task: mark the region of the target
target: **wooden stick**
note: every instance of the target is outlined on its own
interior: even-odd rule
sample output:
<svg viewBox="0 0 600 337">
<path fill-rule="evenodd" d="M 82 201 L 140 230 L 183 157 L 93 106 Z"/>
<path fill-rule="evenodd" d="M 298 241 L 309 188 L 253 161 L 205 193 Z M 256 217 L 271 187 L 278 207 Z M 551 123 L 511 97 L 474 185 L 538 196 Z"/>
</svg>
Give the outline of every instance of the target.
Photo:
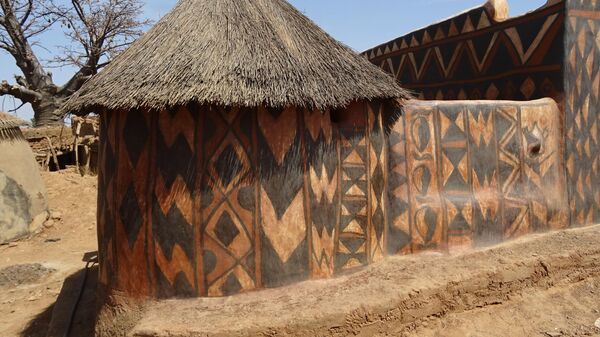
<svg viewBox="0 0 600 337">
<path fill-rule="evenodd" d="M 50 151 L 52 154 L 57 170 L 58 171 L 60 170 L 60 166 L 58 160 L 57 155 L 52 144 L 52 143 L 51 139 L 47 136 L 45 137 L 49 144 L 50 150 Z M 48 166 L 49 168 L 49 165 Z"/>
</svg>

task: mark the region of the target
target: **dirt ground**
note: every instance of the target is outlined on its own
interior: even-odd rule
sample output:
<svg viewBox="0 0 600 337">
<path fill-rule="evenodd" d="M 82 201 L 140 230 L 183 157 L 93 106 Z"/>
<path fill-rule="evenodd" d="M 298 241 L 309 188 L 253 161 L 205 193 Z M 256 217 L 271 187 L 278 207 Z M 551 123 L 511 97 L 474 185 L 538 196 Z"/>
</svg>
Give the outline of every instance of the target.
<svg viewBox="0 0 600 337">
<path fill-rule="evenodd" d="M 88 176 L 82 177 L 71 170 L 42 174 L 47 187 L 50 210 L 54 218 L 38 234 L 9 245 L 0 246 L 0 336 L 5 337 L 21 336 L 30 337 L 45 337 L 47 325 L 50 320 L 53 306 L 66 278 L 80 271 L 86 265 L 82 260 L 84 253 L 97 250 L 95 225 L 96 221 L 96 206 L 97 178 Z"/>
<path fill-rule="evenodd" d="M 600 336 L 600 328 L 595 327 L 595 322 L 600 316 L 600 226 L 563 232 L 532 236 L 491 249 L 448 256 L 429 254 L 405 257 L 393 257 L 383 263 L 332 280 L 307 282 L 285 288 L 244 294 L 227 299 L 200 299 L 184 301 L 167 301 L 150 305 L 130 336 L 319 336 L 501 337 L 559 337 Z M 85 263 L 81 260 L 85 253 L 96 250 L 95 214 L 97 185 L 95 177 L 82 177 L 70 170 L 42 174 L 47 186 L 50 206 L 54 219 L 38 234 L 10 245 L 0 246 L 0 337 L 46 337 L 55 305 L 70 307 L 61 299 L 55 304 L 64 282 L 78 284 Z M 90 337 L 84 334 L 71 334 L 75 336 Z"/>
<path fill-rule="evenodd" d="M 222 298 L 164 301 L 150 304 L 129 336 L 144 337 L 168 337 L 315 336 L 332 337 L 336 336 L 485 337 L 548 337 L 600 336 L 600 329 L 594 326 L 600 314 L 600 225 L 587 228 L 530 236 L 492 248 L 453 255 L 425 254 L 401 257 L 391 257 L 383 262 L 331 280 L 306 282 L 288 287 L 244 294 L 230 298 Z"/>
</svg>

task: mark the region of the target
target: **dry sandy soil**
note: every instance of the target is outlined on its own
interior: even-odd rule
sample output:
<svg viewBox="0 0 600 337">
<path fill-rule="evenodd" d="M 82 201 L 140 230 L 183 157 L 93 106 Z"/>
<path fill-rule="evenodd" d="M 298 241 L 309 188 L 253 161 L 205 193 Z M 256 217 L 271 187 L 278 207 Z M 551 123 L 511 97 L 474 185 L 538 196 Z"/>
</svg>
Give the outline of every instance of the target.
<svg viewBox="0 0 600 337">
<path fill-rule="evenodd" d="M 88 176 L 82 177 L 72 170 L 42 174 L 48 193 L 50 210 L 56 218 L 42 232 L 10 245 L 0 246 L 0 336 L 5 337 L 21 336 L 30 337 L 46 337 L 46 327 L 49 322 L 54 304 L 66 278 L 84 268 L 85 264 L 82 259 L 84 253 L 97 250 L 95 225 L 96 221 L 96 206 L 97 178 Z M 2 269 L 11 267 L 16 270 L 9 270 L 2 274 Z"/>
<path fill-rule="evenodd" d="M 311 281 L 285 288 L 244 294 L 227 299 L 206 299 L 168 301 L 148 304 L 142 317 L 129 336 L 187 336 L 386 336 L 477 337 L 512 336 L 519 337 L 600 336 L 600 330 L 594 326 L 600 314 L 600 226 L 564 232 L 532 236 L 490 249 L 450 256 L 428 254 L 406 257 L 394 257 L 383 263 L 329 281 Z M 96 178 L 82 177 L 71 171 L 42 174 L 48 189 L 50 207 L 56 218 L 53 224 L 36 235 L 11 245 L 0 246 L 0 337 L 24 336 L 29 337 L 45 337 L 57 298 L 66 279 L 80 274 L 85 265 L 82 259 L 84 253 L 96 250 L 95 218 L 96 198 Z M 89 329 L 75 329 L 71 336 L 89 337 Z M 55 307 L 63 305 L 61 298 Z"/>
</svg>

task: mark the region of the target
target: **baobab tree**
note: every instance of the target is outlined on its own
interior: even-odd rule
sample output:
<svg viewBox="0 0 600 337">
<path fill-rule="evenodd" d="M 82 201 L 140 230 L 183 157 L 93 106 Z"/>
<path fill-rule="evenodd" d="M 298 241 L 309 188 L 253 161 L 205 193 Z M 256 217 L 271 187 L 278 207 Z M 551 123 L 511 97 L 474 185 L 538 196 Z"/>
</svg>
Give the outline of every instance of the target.
<svg viewBox="0 0 600 337">
<path fill-rule="evenodd" d="M 0 52 L 5 52 L 13 59 L 22 73 L 15 76 L 14 80 L 3 79 L 0 83 L 0 96 L 10 95 L 24 103 L 30 103 L 33 109 L 35 126 L 43 126 L 63 123 L 64 117 L 59 109 L 65 100 L 81 87 L 83 83 L 109 63 L 111 59 L 141 35 L 148 21 L 141 18 L 143 2 L 139 0 L 0 0 Z M 57 48 L 58 54 L 49 60 L 41 60 L 34 51 L 34 47 L 49 48 L 42 41 L 43 33 L 63 33 L 68 43 Z M 55 84 L 51 73 L 47 71 L 48 66 L 76 66 L 74 75 L 63 86 Z"/>
</svg>

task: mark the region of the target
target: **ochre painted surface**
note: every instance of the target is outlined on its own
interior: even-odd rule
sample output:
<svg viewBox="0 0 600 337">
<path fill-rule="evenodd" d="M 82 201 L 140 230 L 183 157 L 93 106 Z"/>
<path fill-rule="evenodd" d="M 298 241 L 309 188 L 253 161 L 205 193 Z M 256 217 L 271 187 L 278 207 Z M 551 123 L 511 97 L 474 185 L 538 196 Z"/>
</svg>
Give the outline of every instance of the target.
<svg viewBox="0 0 600 337">
<path fill-rule="evenodd" d="M 107 290 L 124 292 L 131 296 L 161 298 L 201 296 L 225 296 L 254 289 L 274 287 L 309 279 L 330 277 L 339 271 L 381 260 L 386 253 L 387 203 L 387 144 L 384 132 L 384 115 L 399 114 L 386 103 L 353 104 L 351 113 L 337 112 L 339 124 L 332 123 L 330 113 L 297 109 L 253 109 L 195 106 L 158 112 L 124 111 L 101 114 L 101 157 L 99 209 L 100 282 Z"/>
<path fill-rule="evenodd" d="M 337 273 L 377 261 L 389 254 L 406 254 L 425 250 L 448 251 L 488 245 L 530 233 L 600 222 L 600 122 L 597 107 L 600 103 L 600 46 L 596 38 L 600 32 L 600 1 L 569 0 L 556 2 L 522 17 L 496 22 L 484 6 L 393 41 L 366 53 L 370 59 L 426 99 L 531 99 L 549 97 L 556 99 L 527 102 L 502 101 L 408 102 L 401 118 L 394 125 L 389 122 L 398 113 L 386 103 L 356 103 L 340 111 L 323 112 L 298 109 L 253 109 L 194 106 L 166 111 L 123 111 L 102 113 L 101 157 L 98 224 L 102 286 L 110 291 L 122 291 L 130 296 L 160 298 L 202 296 L 225 296 L 250 290 L 280 286 L 308 279 L 331 277 Z"/>
<path fill-rule="evenodd" d="M 403 118 L 396 124 L 390 136 L 390 230 L 388 250 L 391 255 L 429 250 L 445 251 L 487 245 L 535 232 L 565 228 L 569 226 L 561 128 L 561 113 L 554 101 L 548 99 L 531 102 L 486 101 L 426 102 L 412 101 L 407 104 Z"/>
<path fill-rule="evenodd" d="M 342 111 L 325 112 L 296 109 L 227 109 L 215 107 L 189 107 L 160 112 L 123 112 L 102 114 L 99 228 L 102 285 L 110 291 L 120 291 L 134 297 L 162 298 L 230 295 L 256 289 L 276 287 L 308 279 L 329 278 L 342 271 L 376 262 L 391 254 L 406 254 L 425 250 L 448 251 L 488 245 L 533 232 L 565 228 L 569 223 L 562 137 L 562 116 L 555 102 L 550 99 L 524 103 L 504 101 L 409 102 L 387 137 L 385 119 L 397 113 L 391 105 L 378 103 L 354 104 Z"/>
</svg>

